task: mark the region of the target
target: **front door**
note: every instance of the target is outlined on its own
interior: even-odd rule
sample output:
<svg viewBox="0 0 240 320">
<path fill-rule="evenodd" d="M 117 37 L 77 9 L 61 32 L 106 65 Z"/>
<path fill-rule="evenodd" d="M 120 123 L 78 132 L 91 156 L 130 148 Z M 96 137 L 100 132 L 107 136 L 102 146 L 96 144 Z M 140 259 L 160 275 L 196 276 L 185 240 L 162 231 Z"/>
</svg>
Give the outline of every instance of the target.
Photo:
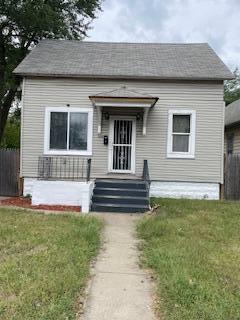
<svg viewBox="0 0 240 320">
<path fill-rule="evenodd" d="M 124 118 L 116 117 L 114 118 L 110 118 L 110 123 L 109 146 L 109 171 L 119 173 L 135 173 L 135 151 L 136 129 L 136 118 Z"/>
</svg>

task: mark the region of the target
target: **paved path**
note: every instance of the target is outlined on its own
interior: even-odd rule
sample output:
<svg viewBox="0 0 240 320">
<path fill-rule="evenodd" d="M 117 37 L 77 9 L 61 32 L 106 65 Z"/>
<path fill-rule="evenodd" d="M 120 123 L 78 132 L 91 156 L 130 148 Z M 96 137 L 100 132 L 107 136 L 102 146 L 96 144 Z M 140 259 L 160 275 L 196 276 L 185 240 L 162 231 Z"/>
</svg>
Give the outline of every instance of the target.
<svg viewBox="0 0 240 320">
<path fill-rule="evenodd" d="M 152 307 L 151 284 L 145 272 L 138 267 L 138 260 L 137 241 L 135 237 L 135 224 L 138 217 L 125 214 L 111 214 L 100 214 L 106 220 L 105 233 L 105 243 L 104 248 L 100 254 L 96 263 L 93 277 L 91 281 L 90 290 L 87 301 L 85 311 L 82 317 L 83 320 L 151 320 L 155 319 L 153 314 Z"/>
</svg>

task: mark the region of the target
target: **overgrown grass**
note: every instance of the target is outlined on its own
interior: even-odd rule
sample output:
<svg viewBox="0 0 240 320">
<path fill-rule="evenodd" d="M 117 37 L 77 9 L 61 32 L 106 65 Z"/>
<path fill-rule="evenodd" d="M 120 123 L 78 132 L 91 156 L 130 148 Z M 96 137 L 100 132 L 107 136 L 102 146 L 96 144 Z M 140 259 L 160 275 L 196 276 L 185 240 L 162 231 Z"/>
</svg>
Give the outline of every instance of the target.
<svg viewBox="0 0 240 320">
<path fill-rule="evenodd" d="M 156 215 L 142 219 L 138 225 L 138 233 L 140 238 L 144 239 L 142 249 L 142 257 L 144 265 L 153 269 L 156 276 L 157 293 L 159 298 L 158 308 L 162 311 L 164 319 L 171 320 L 175 319 L 194 320 L 235 320 L 240 319 L 240 203 L 229 202 L 159 199 L 154 199 L 154 202 L 161 204 Z"/>
<path fill-rule="evenodd" d="M 93 217 L 83 217 L 45 215 L 37 213 L 31 213 L 21 210 L 14 210 L 0 208 L 0 320 L 26 320 L 30 319 L 47 320 L 75 319 L 77 308 L 77 299 L 79 294 L 84 287 L 88 277 L 90 260 L 97 254 L 100 244 L 100 237 L 102 222 Z"/>
</svg>

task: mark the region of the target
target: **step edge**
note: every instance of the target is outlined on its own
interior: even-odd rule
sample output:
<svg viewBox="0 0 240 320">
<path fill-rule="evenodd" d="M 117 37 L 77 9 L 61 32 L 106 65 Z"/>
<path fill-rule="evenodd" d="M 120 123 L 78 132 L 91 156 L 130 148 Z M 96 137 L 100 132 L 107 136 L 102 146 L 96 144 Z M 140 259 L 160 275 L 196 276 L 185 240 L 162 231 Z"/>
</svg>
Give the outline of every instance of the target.
<svg viewBox="0 0 240 320">
<path fill-rule="evenodd" d="M 142 192 L 146 192 L 149 190 L 145 189 L 140 189 L 136 188 L 138 189 L 128 188 L 111 188 L 97 187 L 97 185 L 94 189 L 94 190 L 98 190 L 102 191 L 100 190 L 111 191 L 131 191 Z"/>
<path fill-rule="evenodd" d="M 101 203 L 92 203 L 93 208 L 94 206 L 105 207 L 103 206 L 108 207 L 118 207 L 129 208 L 127 207 L 132 208 L 137 208 L 148 209 L 148 211 L 150 207 L 146 205 L 138 205 L 130 204 L 132 205 L 121 204 L 117 204 Z"/>
<path fill-rule="evenodd" d="M 146 184 L 146 182 L 141 180 L 137 181 L 123 181 L 117 180 L 111 181 L 95 180 L 95 184 L 100 183 L 104 183 L 108 184 L 109 183 L 124 184 Z"/>
<path fill-rule="evenodd" d="M 115 195 L 93 195 L 93 198 L 101 198 L 112 199 L 110 198 L 117 199 L 127 199 L 142 200 L 149 200 L 149 197 L 144 197 L 138 196 L 140 197 L 131 196 L 119 195 L 121 196 Z"/>
</svg>

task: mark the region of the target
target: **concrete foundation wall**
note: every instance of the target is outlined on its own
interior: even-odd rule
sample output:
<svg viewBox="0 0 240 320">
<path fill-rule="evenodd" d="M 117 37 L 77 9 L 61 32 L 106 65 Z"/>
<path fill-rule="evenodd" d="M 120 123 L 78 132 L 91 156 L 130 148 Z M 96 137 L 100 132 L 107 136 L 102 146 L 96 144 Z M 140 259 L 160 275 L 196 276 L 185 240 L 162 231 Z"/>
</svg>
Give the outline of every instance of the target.
<svg viewBox="0 0 240 320">
<path fill-rule="evenodd" d="M 32 179 L 25 179 L 24 184 L 24 195 L 32 195 L 32 204 L 35 205 L 45 204 L 46 205 L 67 205 L 80 206 L 82 212 L 88 213 L 90 209 L 91 199 L 93 189 L 94 185 L 94 182 L 90 182 L 60 181 L 51 181 Z"/>
<path fill-rule="evenodd" d="M 179 198 L 200 199 L 219 200 L 219 183 L 204 183 L 186 182 L 182 182 L 152 181 L 150 189 L 150 197 Z"/>
<path fill-rule="evenodd" d="M 51 205 L 74 205 L 82 207 L 82 212 L 88 213 L 90 209 L 92 193 L 94 186 L 94 181 L 89 182 L 63 181 L 51 181 L 32 179 L 24 179 L 24 195 L 32 195 L 32 205 L 38 205 L 42 204 Z M 153 197 L 177 198 L 200 199 L 219 200 L 219 184 L 215 183 L 178 182 L 160 181 L 152 181 L 150 189 L 150 196 Z"/>
</svg>

